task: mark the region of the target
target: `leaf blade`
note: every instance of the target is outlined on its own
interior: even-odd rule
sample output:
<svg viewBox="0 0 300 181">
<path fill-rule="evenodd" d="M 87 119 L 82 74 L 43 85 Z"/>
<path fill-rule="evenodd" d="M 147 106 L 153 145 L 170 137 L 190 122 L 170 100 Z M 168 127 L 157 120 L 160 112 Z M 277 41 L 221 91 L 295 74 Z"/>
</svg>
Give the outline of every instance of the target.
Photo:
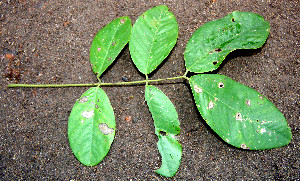
<svg viewBox="0 0 300 181">
<path fill-rule="evenodd" d="M 161 136 L 159 137 L 159 141 L 157 142 L 157 146 L 161 155 L 162 159 L 162 164 L 160 168 L 156 170 L 157 173 L 166 177 L 171 177 L 175 175 L 180 165 L 181 158 L 182 152 L 182 148 L 179 142 L 170 134 L 170 135 L 165 136 Z"/>
<path fill-rule="evenodd" d="M 148 74 L 155 70 L 160 63 L 166 58 L 176 43 L 178 35 L 178 26 L 175 17 L 172 12 L 169 12 L 167 6 L 161 5 L 148 10 L 139 17 L 133 26 L 132 31 L 132 37 L 129 42 L 129 47 L 131 56 L 134 63 L 141 73 Z"/>
<path fill-rule="evenodd" d="M 191 77 L 190 84 L 198 110 L 211 128 L 226 142 L 236 147 L 253 150 L 259 150 L 275 148 L 287 145 L 291 140 L 291 130 L 282 114 L 273 104 L 272 102 L 254 90 L 236 82 L 225 76 L 216 74 L 204 74 Z"/>
<path fill-rule="evenodd" d="M 83 164 L 88 166 L 92 166 L 96 165 L 105 157 L 109 150 L 114 138 L 116 125 L 115 120 L 114 113 L 109 100 L 106 94 L 102 89 L 97 87 L 91 88 L 82 95 L 80 99 L 76 101 L 71 112 L 68 122 L 68 134 L 70 146 L 74 154 L 79 161 Z"/>
<path fill-rule="evenodd" d="M 179 134 L 180 132 L 180 124 L 178 120 L 178 115 L 176 110 L 172 103 L 169 99 L 164 93 L 154 86 L 148 85 L 147 85 L 145 89 L 145 99 L 146 101 L 153 118 L 155 127 L 156 129 L 156 133 L 158 136 L 160 131 L 161 131 L 175 135 Z"/>
<path fill-rule="evenodd" d="M 192 72 L 199 73 L 212 71 L 216 69 L 220 66 L 222 62 L 229 53 L 237 49 L 255 49 L 261 47 L 265 42 L 269 34 L 270 26 L 268 22 L 263 19 L 264 18 L 254 13 L 234 11 L 225 17 L 221 19 L 209 22 L 200 27 L 198 30 L 196 30 L 188 42 L 186 48 L 184 55 L 186 69 Z"/>
<path fill-rule="evenodd" d="M 153 118 L 155 127 L 155 134 L 158 136 L 159 140 L 157 144 L 160 153 L 162 158 L 162 164 L 160 168 L 156 170 L 157 173 L 166 177 L 171 177 L 175 175 L 180 165 L 182 152 L 182 148 L 179 142 L 176 140 L 175 135 L 180 134 L 180 124 L 178 120 L 178 115 L 175 108 L 172 103 L 166 95 L 156 87 L 149 85 L 147 85 L 145 89 L 145 99 Z"/>
<path fill-rule="evenodd" d="M 118 55 L 128 42 L 130 38 L 131 34 L 131 29 L 132 25 L 129 17 L 125 16 L 114 20 L 100 30 L 94 38 L 90 50 L 90 61 L 92 65 L 92 68 L 97 77 L 100 77 L 105 70 L 111 65 Z"/>
</svg>

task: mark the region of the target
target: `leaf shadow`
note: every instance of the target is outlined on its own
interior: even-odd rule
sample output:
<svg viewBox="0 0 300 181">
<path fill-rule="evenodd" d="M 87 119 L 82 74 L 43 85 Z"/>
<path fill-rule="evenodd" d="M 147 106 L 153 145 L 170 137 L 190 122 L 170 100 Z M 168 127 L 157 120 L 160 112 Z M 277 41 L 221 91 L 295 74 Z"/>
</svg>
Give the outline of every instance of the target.
<svg viewBox="0 0 300 181">
<path fill-rule="evenodd" d="M 123 55 L 126 55 L 125 52 L 126 51 L 128 50 L 129 52 L 129 47 L 128 42 L 123 48 L 121 51 L 112 63 L 108 66 L 106 70 L 101 74 L 100 79 L 109 71 L 111 70 L 111 69 Z M 94 73 L 92 69 L 92 68 L 91 66 L 91 70 L 96 76 L 97 78 L 97 74 Z"/>
<path fill-rule="evenodd" d="M 248 57 L 259 54 L 261 51 L 263 47 L 261 47 L 257 49 L 238 49 L 228 54 L 224 60 L 222 62 L 220 66 L 216 69 L 210 72 L 205 72 L 205 74 L 210 73 L 217 74 L 219 70 L 223 68 L 225 64 L 239 57 Z"/>
<path fill-rule="evenodd" d="M 148 75 L 149 79 L 151 77 L 158 72 L 159 69 L 160 71 L 161 67 L 163 67 L 170 58 L 171 54 L 175 51 L 175 46 L 176 48 L 177 43 L 176 43 L 168 55 L 155 69 L 149 74 Z"/>
</svg>

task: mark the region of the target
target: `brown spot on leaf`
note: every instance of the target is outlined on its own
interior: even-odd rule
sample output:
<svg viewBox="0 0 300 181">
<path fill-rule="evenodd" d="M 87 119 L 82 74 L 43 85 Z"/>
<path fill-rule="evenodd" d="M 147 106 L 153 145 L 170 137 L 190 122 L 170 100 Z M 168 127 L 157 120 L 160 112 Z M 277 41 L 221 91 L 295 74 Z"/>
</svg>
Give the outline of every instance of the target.
<svg viewBox="0 0 300 181">
<path fill-rule="evenodd" d="M 247 106 L 250 106 L 251 105 L 251 101 L 246 99 L 245 103 L 246 103 Z"/>
<path fill-rule="evenodd" d="M 83 111 L 82 114 L 82 116 L 88 119 L 92 117 L 94 115 L 94 111 Z"/>
<path fill-rule="evenodd" d="M 78 102 L 79 103 L 84 103 L 88 101 L 88 98 L 85 96 L 81 98 Z"/>
<path fill-rule="evenodd" d="M 251 148 L 247 147 L 247 145 L 243 143 L 242 145 L 241 143 L 241 148 L 244 149 L 249 149 Z"/>
<path fill-rule="evenodd" d="M 194 83 L 194 89 L 196 93 L 202 93 L 204 91 L 196 85 Z"/>
<path fill-rule="evenodd" d="M 102 134 L 106 135 L 110 134 L 114 132 L 114 129 L 109 127 L 108 126 L 106 123 L 100 123 L 98 126 L 101 133 L 104 133 Z"/>
<path fill-rule="evenodd" d="M 213 101 L 210 101 L 208 105 L 208 109 L 213 109 L 214 105 Z"/>
</svg>

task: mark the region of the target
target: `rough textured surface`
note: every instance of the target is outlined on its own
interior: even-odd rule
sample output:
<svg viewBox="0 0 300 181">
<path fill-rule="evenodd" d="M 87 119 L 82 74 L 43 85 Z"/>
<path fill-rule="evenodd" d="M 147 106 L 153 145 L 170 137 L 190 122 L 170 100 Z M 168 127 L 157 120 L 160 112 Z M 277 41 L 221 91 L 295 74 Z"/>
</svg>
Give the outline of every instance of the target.
<svg viewBox="0 0 300 181">
<path fill-rule="evenodd" d="M 0 52 L 1 56 L 0 121 L 0 177 L 4 180 L 29 179 L 78 180 L 110 180 L 141 179 L 154 180 L 165 179 L 154 172 L 161 164 L 160 157 L 156 144 L 157 140 L 151 115 L 144 101 L 144 86 L 104 87 L 115 111 L 117 126 L 115 140 L 108 155 L 99 165 L 92 167 L 82 166 L 70 150 L 67 135 L 67 121 L 72 107 L 75 102 L 88 88 L 6 88 L 9 83 L 88 83 L 97 81 L 91 69 L 89 61 L 89 49 L 93 38 L 100 29 L 115 18 L 127 15 L 134 22 L 141 13 L 154 6 L 161 4 L 167 5 L 176 17 L 179 25 L 179 36 L 177 44 L 163 65 L 149 77 L 154 79 L 181 75 L 185 72 L 183 56 L 186 43 L 194 31 L 206 22 L 220 18 L 235 10 L 253 12 L 261 15 L 270 22 L 271 32 L 266 44 L 258 50 L 246 50 L 233 52 L 226 59 L 221 68 L 213 72 L 225 75 L 258 91 L 271 100 L 285 116 L 292 130 L 293 138 L 289 145 L 281 148 L 262 151 L 245 151 L 229 146 L 211 131 L 197 111 L 189 88 L 186 83 L 169 84 L 157 85 L 173 102 L 178 112 L 181 125 L 181 132 L 179 139 L 183 147 L 183 157 L 178 172 L 172 180 L 212 179 L 233 180 L 249 179 L 258 180 L 295 180 L 299 178 L 299 142 L 299 29 L 299 1 L 266 0 L 224 1 L 217 0 L 189 1 L 184 0 L 176 1 L 122 1 L 62 1 L 9 0 L 0 2 Z M 127 45 L 122 54 L 109 70 L 105 72 L 101 80 L 105 82 L 119 82 L 125 79 L 134 80 L 143 80 L 144 78 L 133 65 Z"/>
</svg>

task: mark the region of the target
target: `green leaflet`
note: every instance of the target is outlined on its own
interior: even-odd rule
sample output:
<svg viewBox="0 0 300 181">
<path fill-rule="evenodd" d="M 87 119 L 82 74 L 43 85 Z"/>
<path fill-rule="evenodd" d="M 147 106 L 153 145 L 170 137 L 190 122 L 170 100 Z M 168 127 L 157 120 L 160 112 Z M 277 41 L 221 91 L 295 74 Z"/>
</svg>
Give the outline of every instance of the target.
<svg viewBox="0 0 300 181">
<path fill-rule="evenodd" d="M 155 132 L 159 139 L 157 145 L 160 153 L 162 157 L 162 166 L 156 172 L 166 177 L 171 177 L 175 175 L 179 167 L 181 159 L 182 152 L 182 148 L 179 142 L 175 139 L 175 135 L 180 134 L 180 124 L 178 120 L 178 115 L 175 108 L 172 103 L 166 95 L 156 87 L 149 85 L 147 85 L 145 89 L 145 99 L 153 118 L 155 127 Z"/>
<path fill-rule="evenodd" d="M 93 166 L 98 164 L 107 154 L 109 150 L 114 138 L 116 125 L 115 120 L 113 109 L 108 98 L 106 94 L 102 89 L 97 87 L 93 87 L 84 93 L 79 100 L 77 100 L 71 112 L 68 122 L 68 135 L 71 149 L 78 160 L 83 164 L 89 166 Z"/>
<path fill-rule="evenodd" d="M 148 10 L 144 13 L 138 18 L 133 26 L 132 31 L 132 37 L 129 42 L 129 47 L 131 56 L 134 63 L 141 73 L 148 74 L 155 70 L 158 66 L 168 55 L 176 43 L 178 35 L 178 26 L 175 17 L 173 13 L 169 12 L 167 6 L 161 5 Z"/>
<path fill-rule="evenodd" d="M 225 76 L 216 74 L 202 74 L 191 77 L 189 82 L 194 96 L 195 102 L 200 113 L 210 127 L 226 142 L 236 147 L 253 150 L 258 150 L 269 149 L 284 146 L 290 143 L 292 137 L 291 130 L 284 117 L 276 107 L 266 98 L 254 90 L 241 84 L 236 82 Z"/>
<path fill-rule="evenodd" d="M 131 28 L 132 26 L 129 17 L 125 16 L 114 20 L 108 24 L 108 25 L 101 29 L 95 37 L 92 43 L 90 51 L 90 63 L 91 61 L 93 71 L 97 74 L 97 77 L 100 77 L 101 75 L 116 58 L 121 51 L 128 42 L 130 38 L 131 34 Z"/>
<path fill-rule="evenodd" d="M 166 177 L 171 177 L 175 175 L 180 165 L 182 152 L 182 148 L 180 144 L 174 137 L 172 134 L 168 134 L 170 135 L 163 136 L 159 136 L 159 141 L 157 142 L 157 146 L 161 155 L 162 159 L 162 164 L 160 168 L 156 170 L 157 173 Z"/>
<path fill-rule="evenodd" d="M 245 12 L 241 12 L 235 11 L 225 17 L 221 19 L 209 22 L 200 27 L 192 36 L 188 42 L 186 48 L 184 55 L 185 63 L 187 70 L 192 72 L 201 73 L 211 71 L 217 69 L 228 54 L 233 51 L 237 49 L 255 49 L 261 47 L 265 42 L 269 34 L 270 24 L 266 21 L 264 21 L 263 17 L 253 13 Z"/>
</svg>

